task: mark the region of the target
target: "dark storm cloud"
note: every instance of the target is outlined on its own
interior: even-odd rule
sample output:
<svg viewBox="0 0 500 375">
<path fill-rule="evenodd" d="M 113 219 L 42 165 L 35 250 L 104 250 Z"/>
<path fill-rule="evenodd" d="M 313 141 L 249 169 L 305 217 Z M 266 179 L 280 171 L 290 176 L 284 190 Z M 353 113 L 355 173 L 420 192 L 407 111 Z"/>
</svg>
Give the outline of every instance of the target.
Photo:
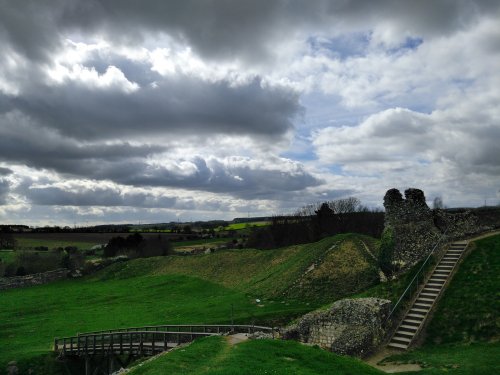
<svg viewBox="0 0 500 375">
<path fill-rule="evenodd" d="M 111 162 L 124 159 L 144 158 L 152 154 L 164 151 L 165 147 L 146 145 L 136 146 L 126 142 L 111 144 L 98 143 L 94 144 L 81 143 L 73 139 L 65 138 L 45 128 L 39 126 L 24 115 L 18 112 L 11 112 L 0 117 L 0 160 L 15 163 L 21 163 L 32 167 L 52 169 L 59 172 L 81 174 L 86 170 L 86 163 L 107 161 Z"/>
<path fill-rule="evenodd" d="M 277 164 L 272 170 L 263 165 L 252 165 L 252 161 L 244 161 L 234 165 L 217 160 L 198 157 L 190 160 L 175 161 L 166 165 L 152 165 L 139 161 L 128 160 L 113 162 L 92 161 L 86 164 L 85 168 L 78 171 L 85 177 L 99 180 L 108 179 L 120 184 L 139 187 L 144 186 L 180 188 L 218 193 L 229 193 L 234 196 L 247 199 L 262 199 L 292 191 L 299 191 L 309 187 L 318 185 L 322 182 L 313 176 L 298 163 L 293 171 L 283 171 L 279 169 L 284 166 Z"/>
<path fill-rule="evenodd" d="M 99 143 L 90 144 L 63 137 L 49 129 L 38 127 L 25 116 L 16 111 L 0 116 L 0 160 L 17 164 L 21 163 L 34 168 L 53 170 L 61 174 L 98 180 L 110 180 L 122 185 L 141 186 L 174 187 L 213 192 L 229 193 L 251 199 L 281 191 L 294 191 L 317 185 L 321 182 L 306 171 L 302 165 L 278 158 L 258 163 L 250 159 L 240 158 L 227 162 L 213 158 L 206 159 L 199 157 L 182 160 L 168 160 L 155 164 L 148 162 L 147 157 L 165 151 L 164 147 L 152 145 L 135 146 L 128 143 L 109 144 Z M 272 168 L 267 166 L 267 162 L 271 164 Z"/>
<path fill-rule="evenodd" d="M 444 0 L 414 1 L 387 0 L 383 1 L 355 0 L 270 1 L 266 0 L 243 1 L 221 0 L 202 1 L 192 0 L 165 1 L 161 0 L 138 1 L 126 0 L 62 0 L 12 1 L 4 0 L 1 4 L 0 22 L 3 26 L 2 38 L 4 42 L 14 45 L 19 52 L 31 58 L 50 59 L 51 51 L 59 47 L 61 39 L 68 35 L 89 34 L 106 34 L 114 40 L 125 44 L 142 42 L 146 33 L 165 33 L 178 40 L 191 44 L 202 56 L 214 58 L 242 58 L 249 61 L 261 61 L 272 54 L 274 43 L 301 29 L 315 29 L 327 26 L 334 26 L 341 30 L 356 27 L 371 29 L 376 22 L 386 22 L 403 31 L 408 31 L 427 36 L 436 33 L 450 32 L 473 22 L 479 14 L 489 14 L 498 11 L 499 1 Z"/>
<path fill-rule="evenodd" d="M 73 190 L 68 190 L 58 187 L 31 187 L 24 191 L 25 196 L 34 204 L 39 205 L 74 206 L 125 206 L 149 208 L 172 208 L 177 201 L 177 197 L 157 196 L 144 193 L 122 193 L 119 189 L 105 188 L 98 188 L 92 189 L 88 188 L 84 188 Z"/>
<path fill-rule="evenodd" d="M 130 93 L 112 89 L 106 90 L 88 87 L 83 84 L 71 83 L 54 87 L 39 86 L 33 87 L 21 97 L 11 100 L 14 107 L 49 126 L 58 130 L 63 135 L 80 139 L 114 139 L 131 135 L 146 136 L 153 134 L 186 133 L 206 133 L 243 134 L 272 136 L 280 136 L 292 128 L 292 119 L 300 110 L 297 94 L 286 89 L 274 88 L 264 88 L 258 78 L 242 86 L 233 86 L 227 81 L 213 83 L 184 76 L 161 80 L 154 87 L 150 85 Z"/>
<path fill-rule="evenodd" d="M 10 182 L 4 178 L 1 178 L 0 176 L 0 205 L 4 205 L 6 203 L 6 199 L 8 194 L 10 191 Z"/>
<path fill-rule="evenodd" d="M 12 174 L 13 172 L 12 170 L 8 168 L 0 167 L 0 176 L 4 176 Z"/>
<path fill-rule="evenodd" d="M 122 168 L 114 164 L 113 169 L 100 171 L 103 176 L 110 176 L 116 182 L 127 185 L 140 186 L 160 186 L 179 187 L 196 190 L 201 190 L 218 193 L 230 193 L 236 196 L 247 199 L 265 198 L 274 194 L 302 190 L 308 187 L 319 185 L 320 181 L 309 173 L 297 163 L 295 170 L 291 171 L 281 170 L 284 166 L 280 165 L 280 161 L 276 160 L 277 164 L 271 169 L 263 165 L 254 166 L 251 161 L 242 160 L 237 163 L 226 163 L 213 159 L 206 160 L 200 157 L 190 160 L 191 167 L 189 173 L 173 172 L 171 168 L 163 166 L 142 165 L 138 164 L 132 167 L 124 163 Z"/>
</svg>

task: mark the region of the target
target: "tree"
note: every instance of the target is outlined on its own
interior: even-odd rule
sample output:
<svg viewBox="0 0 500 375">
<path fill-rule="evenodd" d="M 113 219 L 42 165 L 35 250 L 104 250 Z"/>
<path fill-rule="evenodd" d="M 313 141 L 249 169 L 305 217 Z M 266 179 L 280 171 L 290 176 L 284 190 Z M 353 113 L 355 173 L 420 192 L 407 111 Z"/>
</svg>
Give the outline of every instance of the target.
<svg viewBox="0 0 500 375">
<path fill-rule="evenodd" d="M 17 246 L 17 242 L 12 233 L 9 232 L 3 229 L 0 233 L 0 249 L 13 249 Z"/>
<path fill-rule="evenodd" d="M 442 198 L 438 196 L 434 198 L 433 203 L 433 208 L 436 209 L 441 209 L 445 208 L 443 202 Z"/>
</svg>

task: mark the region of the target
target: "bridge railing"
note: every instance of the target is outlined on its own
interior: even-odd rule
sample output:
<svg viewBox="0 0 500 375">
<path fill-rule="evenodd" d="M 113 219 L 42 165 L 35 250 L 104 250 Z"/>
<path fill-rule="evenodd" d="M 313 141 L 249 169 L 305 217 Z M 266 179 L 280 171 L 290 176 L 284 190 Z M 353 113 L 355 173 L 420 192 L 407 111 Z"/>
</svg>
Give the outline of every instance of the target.
<svg viewBox="0 0 500 375">
<path fill-rule="evenodd" d="M 178 331 L 174 332 L 150 331 L 131 331 L 127 332 L 98 333 L 84 334 L 77 336 L 54 339 L 54 350 L 60 352 L 65 355 L 90 355 L 109 352 L 120 353 L 130 353 L 153 354 L 167 350 L 183 343 L 190 342 L 197 338 L 207 336 L 217 335 L 217 333 L 189 332 Z"/>
<path fill-rule="evenodd" d="M 116 329 L 106 330 L 87 332 L 79 335 L 95 334 L 131 331 L 152 331 L 175 332 L 190 332 L 213 333 L 222 334 L 234 332 L 237 333 L 247 333 L 251 334 L 257 332 L 265 332 L 273 335 L 277 332 L 276 328 L 254 325 L 213 325 L 192 324 L 188 325 L 157 325 L 151 326 L 131 327 Z"/>
</svg>

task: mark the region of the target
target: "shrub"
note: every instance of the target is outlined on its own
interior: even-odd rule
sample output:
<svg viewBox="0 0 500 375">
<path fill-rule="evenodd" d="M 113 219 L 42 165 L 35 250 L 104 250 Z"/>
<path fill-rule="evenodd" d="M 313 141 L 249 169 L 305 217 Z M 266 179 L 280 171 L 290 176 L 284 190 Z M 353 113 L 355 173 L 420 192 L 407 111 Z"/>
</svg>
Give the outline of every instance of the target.
<svg viewBox="0 0 500 375">
<path fill-rule="evenodd" d="M 395 244 L 393 231 L 391 227 L 386 227 L 383 232 L 381 238 L 380 250 L 379 261 L 379 265 L 382 271 L 387 275 L 393 274 L 394 269 L 393 262 L 394 256 L 394 252 Z"/>
<path fill-rule="evenodd" d="M 17 269 L 15 273 L 19 273 L 19 269 L 21 266 L 26 274 L 40 273 L 56 269 L 61 267 L 62 255 L 54 252 L 50 252 L 43 254 L 33 252 L 25 251 L 21 251 L 16 253 L 14 263 Z"/>
</svg>

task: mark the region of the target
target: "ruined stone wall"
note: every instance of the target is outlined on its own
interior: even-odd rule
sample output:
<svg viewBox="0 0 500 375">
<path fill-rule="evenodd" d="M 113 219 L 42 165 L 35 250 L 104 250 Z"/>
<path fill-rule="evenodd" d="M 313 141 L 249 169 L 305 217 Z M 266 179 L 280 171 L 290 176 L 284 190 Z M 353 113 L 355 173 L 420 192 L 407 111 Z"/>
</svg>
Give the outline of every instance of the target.
<svg viewBox="0 0 500 375">
<path fill-rule="evenodd" d="M 439 228 L 442 233 L 446 231 L 446 235 L 449 240 L 462 238 L 489 230 L 493 228 L 491 228 L 480 224 L 477 216 L 470 210 L 465 210 L 464 212 L 452 213 L 439 209 L 434 211 L 434 219 L 435 225 Z"/>
<path fill-rule="evenodd" d="M 335 302 L 329 310 L 323 311 L 317 311 L 304 315 L 299 322 L 287 328 L 283 333 L 283 339 L 294 339 L 312 345 L 316 345 L 339 354 L 362 356 L 368 354 L 383 340 L 385 334 L 383 324 L 389 313 L 391 305 L 391 301 L 375 298 L 362 298 L 358 299 L 346 299 Z"/>
<path fill-rule="evenodd" d="M 70 271 L 65 268 L 61 268 L 63 269 L 59 269 L 42 273 L 33 274 L 24 276 L 20 276 L 5 278 L 0 278 L 0 290 L 12 289 L 44 284 L 54 281 L 61 280 L 67 278 Z"/>
<path fill-rule="evenodd" d="M 396 271 L 402 271 L 406 270 L 428 255 L 445 232 L 446 234 L 444 241 L 450 241 L 488 230 L 489 228 L 480 225 L 477 217 L 469 209 L 459 213 L 451 213 L 444 210 L 431 210 L 427 205 L 423 191 L 411 188 L 405 191 L 405 199 L 397 189 L 389 189 L 384 197 L 385 217 L 385 228 L 392 231 L 394 246 L 392 257 L 392 262 Z"/>
<path fill-rule="evenodd" d="M 397 270 L 406 270 L 428 255 L 441 236 L 440 230 L 435 226 L 433 214 L 432 210 L 427 206 L 424 193 L 418 189 L 410 189 L 406 190 L 404 200 L 401 194 L 397 189 L 392 189 L 386 192 L 384 199 L 384 206 L 386 211 L 385 220 L 385 227 L 392 229 L 394 240 L 393 262 Z"/>
</svg>

